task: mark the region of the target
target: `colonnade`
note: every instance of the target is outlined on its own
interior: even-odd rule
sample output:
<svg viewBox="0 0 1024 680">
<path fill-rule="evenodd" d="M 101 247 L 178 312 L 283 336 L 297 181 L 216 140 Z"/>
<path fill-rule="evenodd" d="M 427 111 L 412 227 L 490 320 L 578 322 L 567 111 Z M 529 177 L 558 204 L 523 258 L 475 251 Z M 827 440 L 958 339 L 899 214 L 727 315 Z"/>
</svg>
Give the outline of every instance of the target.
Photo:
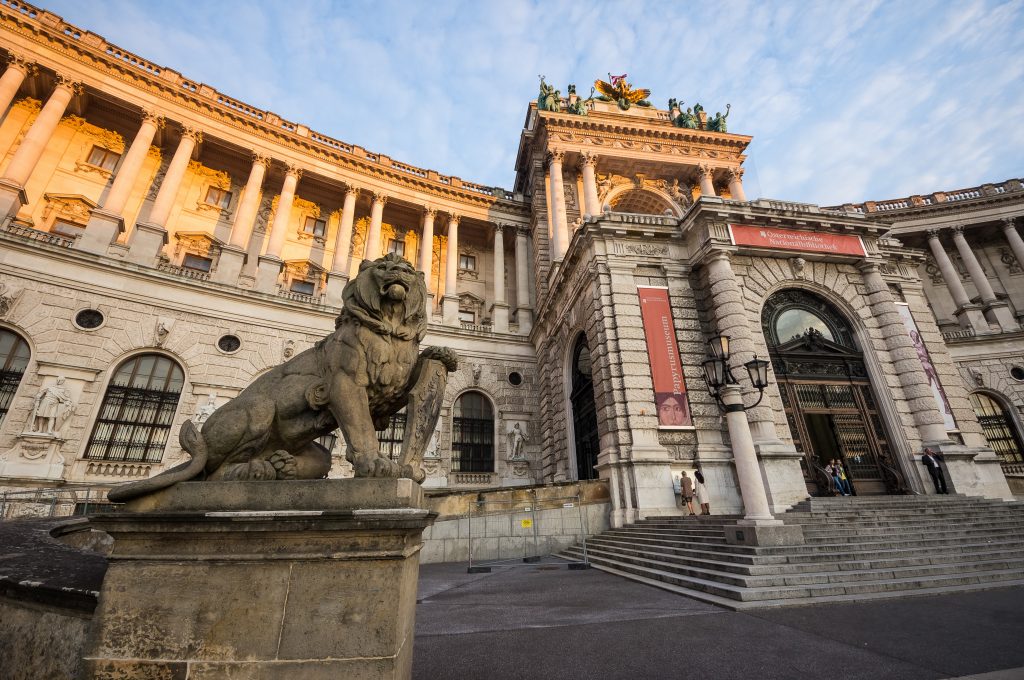
<svg viewBox="0 0 1024 680">
<path fill-rule="evenodd" d="M 144 109 L 138 129 L 120 163 L 108 192 L 91 215 L 83 235 L 74 243 L 76 248 L 105 255 L 124 230 L 125 211 L 131 191 L 137 186 L 147 153 L 166 121 L 158 113 Z M 0 218 L 12 219 L 28 201 L 24 189 L 74 96 L 82 92 L 82 86 L 58 74 L 56 85 L 29 128 L 0 179 Z M 204 133 L 183 123 L 179 140 L 165 171 L 147 217 L 137 220 L 124 257 L 135 264 L 152 265 L 167 241 L 167 224 L 189 166 Z M 234 212 L 230 235 L 222 250 L 211 280 L 232 286 L 238 282 L 256 223 L 264 181 L 273 159 L 258 150 L 253 154 L 249 175 Z M 284 264 L 282 256 L 302 168 L 287 163 L 265 251 L 259 258 L 255 286 L 259 292 L 274 293 Z M 345 186 L 340 218 L 325 294 L 327 304 L 340 306 L 342 289 L 347 281 L 357 197 L 364 188 Z M 463 216 L 448 210 L 444 297 L 442 303 L 444 324 L 460 326 L 458 287 L 459 265 L 459 228 Z M 489 223 L 493 228 L 493 292 L 492 329 L 498 332 L 509 331 L 509 309 L 505 283 L 505 225 Z M 519 331 L 527 334 L 532 326 L 532 311 L 529 306 L 528 230 L 521 228 L 516 231 L 515 248 Z M 373 189 L 368 228 L 362 258 L 376 260 L 382 253 L 382 223 L 388 194 Z M 423 206 L 421 252 L 408 256 L 426 275 L 431 299 L 436 294 L 429 276 L 433 266 L 433 241 L 437 208 Z M 36 65 L 15 56 L 0 79 L 0 114 L 7 110 L 26 77 L 36 72 Z"/>
<path fill-rule="evenodd" d="M 1014 318 L 1006 302 L 998 299 L 985 272 L 965 236 L 963 227 L 958 225 L 949 229 L 955 247 L 980 298 L 980 303 L 974 303 L 968 294 L 957 270 L 943 245 L 941 237 L 944 230 L 934 229 L 926 231 L 929 247 L 942 278 L 956 306 L 955 314 L 961 326 L 980 334 L 991 332 L 993 326 L 1004 332 L 1019 330 L 1020 326 Z M 1024 241 L 1017 231 L 1013 219 L 1004 219 L 1003 232 L 1012 251 L 1019 262 L 1024 262 Z"/>
</svg>

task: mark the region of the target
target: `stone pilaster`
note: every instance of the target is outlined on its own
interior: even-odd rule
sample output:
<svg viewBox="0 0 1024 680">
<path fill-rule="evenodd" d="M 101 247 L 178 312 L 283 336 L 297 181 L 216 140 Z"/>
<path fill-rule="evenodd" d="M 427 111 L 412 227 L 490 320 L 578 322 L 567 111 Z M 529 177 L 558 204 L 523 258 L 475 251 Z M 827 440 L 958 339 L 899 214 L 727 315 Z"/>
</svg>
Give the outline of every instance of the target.
<svg viewBox="0 0 1024 680">
<path fill-rule="evenodd" d="M 497 222 L 494 226 L 494 235 L 493 258 L 494 264 L 493 279 L 494 300 L 492 318 L 493 330 L 497 332 L 508 332 L 509 312 L 505 288 L 504 225 Z"/>
<path fill-rule="evenodd" d="M 989 326 L 983 315 L 980 306 L 972 304 L 954 266 L 941 242 L 939 229 L 927 230 L 927 235 L 930 249 L 942 276 L 944 282 L 957 308 L 955 314 L 961 326 L 965 328 L 969 328 L 980 334 L 989 332 Z"/>
<path fill-rule="evenodd" d="M 520 334 L 529 334 L 532 328 L 533 312 L 530 302 L 530 282 L 529 239 L 530 233 L 527 227 L 516 227 L 516 286 L 517 318 Z"/>
<path fill-rule="evenodd" d="M 1003 331 L 1013 331 L 1019 329 L 1019 324 L 1014 320 L 1006 302 L 999 301 L 986 275 L 964 235 L 962 226 L 957 226 L 952 229 L 954 243 L 983 302 L 985 315 L 990 323 L 997 323 Z"/>
<path fill-rule="evenodd" d="M 564 152 L 557 150 L 552 150 L 548 155 L 548 163 L 550 175 L 550 184 L 553 233 L 552 254 L 552 261 L 562 261 L 569 243 L 569 237 L 565 198 L 565 193 L 562 166 Z"/>
</svg>

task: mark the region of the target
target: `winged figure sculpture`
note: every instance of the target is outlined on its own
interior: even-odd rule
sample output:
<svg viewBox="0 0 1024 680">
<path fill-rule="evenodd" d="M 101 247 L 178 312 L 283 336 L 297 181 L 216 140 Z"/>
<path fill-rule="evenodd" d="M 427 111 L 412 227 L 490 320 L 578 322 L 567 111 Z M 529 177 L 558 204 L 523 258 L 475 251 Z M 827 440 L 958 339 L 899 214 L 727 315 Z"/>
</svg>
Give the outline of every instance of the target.
<svg viewBox="0 0 1024 680">
<path fill-rule="evenodd" d="M 630 83 L 626 82 L 626 74 L 619 76 L 613 76 L 609 74 L 610 83 L 600 79 L 594 81 L 594 88 L 605 97 L 617 103 L 621 109 L 627 110 L 634 104 L 642 106 L 651 105 L 646 101 L 652 91 L 645 88 L 633 89 Z"/>
</svg>

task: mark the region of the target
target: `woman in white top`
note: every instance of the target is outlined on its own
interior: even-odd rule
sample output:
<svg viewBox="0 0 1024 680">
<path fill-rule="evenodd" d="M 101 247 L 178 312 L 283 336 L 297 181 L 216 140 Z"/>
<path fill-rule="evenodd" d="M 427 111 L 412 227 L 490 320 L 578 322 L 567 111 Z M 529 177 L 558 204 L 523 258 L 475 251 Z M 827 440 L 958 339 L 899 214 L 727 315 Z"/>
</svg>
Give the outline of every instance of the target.
<svg viewBox="0 0 1024 680">
<path fill-rule="evenodd" d="M 695 470 L 695 478 L 696 482 L 695 487 L 696 497 L 701 508 L 701 515 L 710 515 L 709 496 L 705 484 L 705 479 L 700 469 Z"/>
</svg>

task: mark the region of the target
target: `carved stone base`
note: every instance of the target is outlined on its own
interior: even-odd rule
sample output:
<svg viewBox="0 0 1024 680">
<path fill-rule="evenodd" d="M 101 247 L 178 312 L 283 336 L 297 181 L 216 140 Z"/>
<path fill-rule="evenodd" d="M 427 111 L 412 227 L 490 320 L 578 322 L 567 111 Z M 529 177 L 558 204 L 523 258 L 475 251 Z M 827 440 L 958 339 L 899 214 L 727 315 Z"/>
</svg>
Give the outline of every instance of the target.
<svg viewBox="0 0 1024 680">
<path fill-rule="evenodd" d="M 134 263 L 147 266 L 153 266 L 164 245 L 166 245 L 168 238 L 166 229 L 159 225 L 143 222 L 137 222 L 130 238 L 130 248 L 126 259 Z"/>
<path fill-rule="evenodd" d="M 442 300 L 442 324 L 449 326 L 460 326 L 459 315 L 459 297 L 452 295 L 445 295 Z"/>
<path fill-rule="evenodd" d="M 348 276 L 345 272 L 332 271 L 328 273 L 325 294 L 325 301 L 328 306 L 337 307 L 341 307 L 343 303 L 342 298 L 342 293 L 344 288 L 348 281 Z"/>
<path fill-rule="evenodd" d="M 519 306 L 517 309 L 517 318 L 519 333 L 524 335 L 528 335 L 532 329 L 533 325 L 533 315 L 531 307 Z"/>
<path fill-rule="evenodd" d="M 493 331 L 498 332 L 507 333 L 509 329 L 509 305 L 506 303 L 494 303 L 492 307 Z"/>
<path fill-rule="evenodd" d="M 408 479 L 348 479 L 275 482 L 189 482 L 128 504 L 128 512 L 93 518 L 92 523 L 115 538 L 84 658 L 85 678 L 313 678 L 410 678 L 419 557 L 423 530 L 435 517 L 422 507 L 422 490 Z"/>
<path fill-rule="evenodd" d="M 0 178 L 0 220 L 3 220 L 15 217 L 22 206 L 28 202 L 26 194 L 22 186 L 8 180 Z"/>
<path fill-rule="evenodd" d="M 64 441 L 56 434 L 26 432 L 17 436 L 15 446 L 0 457 L 0 477 L 28 478 L 54 480 L 62 480 L 65 460 L 59 451 Z"/>
<path fill-rule="evenodd" d="M 246 260 L 247 255 L 245 250 L 237 246 L 229 245 L 223 245 L 221 249 L 216 268 L 211 277 L 212 281 L 229 285 L 233 285 L 237 284 L 239 276 Z"/>
<path fill-rule="evenodd" d="M 997 323 L 1004 332 L 1011 332 L 1020 330 L 1020 326 L 1014 317 L 1007 303 L 1003 301 L 998 301 L 991 303 L 985 307 L 984 312 L 986 318 L 991 322 Z"/>
<path fill-rule="evenodd" d="M 106 255 L 110 246 L 124 230 L 124 222 L 122 216 L 97 208 L 92 210 L 92 213 L 83 234 L 75 243 L 75 248 L 102 255 Z"/>
<path fill-rule="evenodd" d="M 259 262 L 255 285 L 255 289 L 260 292 L 269 293 L 275 292 L 283 265 L 283 260 L 277 257 L 268 255 L 259 257 Z"/>
<path fill-rule="evenodd" d="M 954 313 L 958 321 L 963 328 L 973 329 L 977 335 L 987 334 L 991 332 L 988 321 L 986 319 L 980 306 L 971 304 L 963 306 Z"/>
</svg>

